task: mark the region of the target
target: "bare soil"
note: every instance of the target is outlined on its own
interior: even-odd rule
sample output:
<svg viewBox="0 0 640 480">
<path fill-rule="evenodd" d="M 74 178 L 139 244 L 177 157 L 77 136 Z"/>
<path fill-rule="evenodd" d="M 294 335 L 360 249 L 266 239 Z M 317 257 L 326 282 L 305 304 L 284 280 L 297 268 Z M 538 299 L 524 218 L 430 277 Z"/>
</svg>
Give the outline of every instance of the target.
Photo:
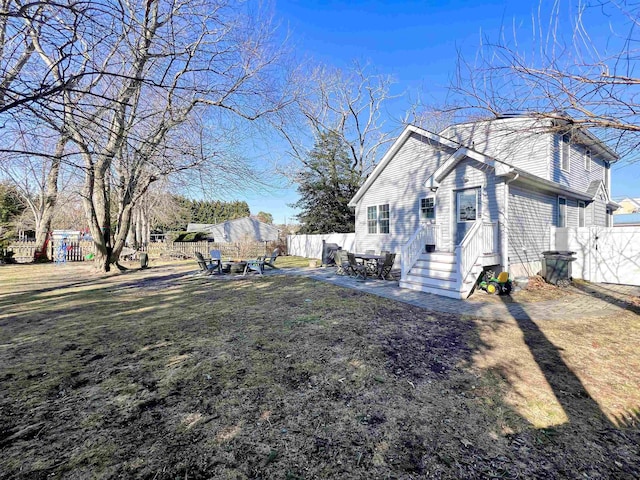
<svg viewBox="0 0 640 480">
<path fill-rule="evenodd" d="M 0 268 L 0 478 L 280 479 L 555 478 L 640 478 L 640 443 L 638 375 L 638 317 L 632 312 L 617 321 L 624 324 L 625 336 L 607 327 L 611 320 L 573 327 L 593 331 L 603 357 L 590 358 L 579 334 L 567 340 L 558 328 L 428 314 L 418 308 L 312 280 L 282 276 L 223 279 L 195 275 L 193 261 L 97 278 L 87 268 L 20 265 Z M 523 398 L 557 402 L 562 413 L 546 427 L 531 419 Z M 615 376 L 615 384 L 595 395 L 592 386 L 603 385 L 590 376 Z M 541 374 L 547 389 L 536 389 Z"/>
</svg>

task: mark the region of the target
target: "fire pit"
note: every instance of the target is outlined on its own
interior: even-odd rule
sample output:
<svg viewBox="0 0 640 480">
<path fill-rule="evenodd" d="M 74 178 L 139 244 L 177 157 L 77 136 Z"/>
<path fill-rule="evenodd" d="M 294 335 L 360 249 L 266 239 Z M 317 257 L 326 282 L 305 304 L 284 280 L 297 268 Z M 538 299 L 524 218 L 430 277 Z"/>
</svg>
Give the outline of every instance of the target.
<svg viewBox="0 0 640 480">
<path fill-rule="evenodd" d="M 243 273 L 246 266 L 246 262 L 242 261 L 230 261 L 222 263 L 222 268 L 223 272 L 228 273 Z"/>
</svg>

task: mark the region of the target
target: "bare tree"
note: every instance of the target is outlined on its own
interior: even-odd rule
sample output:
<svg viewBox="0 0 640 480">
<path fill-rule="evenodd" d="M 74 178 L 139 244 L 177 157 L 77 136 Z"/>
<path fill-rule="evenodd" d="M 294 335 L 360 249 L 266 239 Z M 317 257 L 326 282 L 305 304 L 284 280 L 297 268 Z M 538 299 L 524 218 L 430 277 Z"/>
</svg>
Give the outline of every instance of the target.
<svg viewBox="0 0 640 480">
<path fill-rule="evenodd" d="M 630 162 L 638 159 L 636 152 L 640 143 L 640 102 L 638 94 L 640 78 L 637 74 L 640 10 L 638 3 L 611 0 L 593 0 L 570 5 L 573 10 L 561 10 L 567 5 L 563 2 L 554 2 L 551 11 L 545 12 L 542 3 L 537 13 L 532 16 L 533 36 L 530 51 L 523 51 L 518 40 L 522 27 L 514 24 L 511 35 L 503 34 L 498 41 L 485 41 L 473 62 L 459 57 L 457 76 L 452 88 L 454 99 L 448 110 L 465 116 L 486 117 L 500 116 L 506 113 L 525 112 L 535 117 L 560 121 L 540 123 L 566 131 L 568 120 L 571 127 L 591 128 Z M 607 24 L 611 27 L 607 38 L 589 33 L 598 25 Z"/>
<path fill-rule="evenodd" d="M 324 66 L 315 67 L 310 71 L 301 68 L 295 83 L 301 87 L 297 101 L 280 116 L 280 122 L 275 126 L 287 141 L 289 148 L 289 154 L 295 162 L 295 168 L 286 167 L 286 173 L 294 177 L 301 167 L 309 167 L 306 163 L 315 141 L 328 132 L 332 132 L 340 136 L 348 148 L 353 170 L 358 172 L 363 179 L 371 172 L 378 158 L 380 149 L 393 139 L 393 128 L 385 123 L 385 114 L 384 109 L 386 102 L 395 97 L 389 92 L 394 82 L 390 76 L 378 75 L 370 72 L 371 68 L 355 63 L 351 70 L 345 71 Z"/>
<path fill-rule="evenodd" d="M 80 77 L 91 74 L 91 66 L 86 60 L 92 45 L 78 41 L 81 29 L 92 23 L 92 15 L 101 8 L 97 3 L 70 1 L 62 0 L 58 2 L 43 1 L 23 2 L 19 0 L 0 0 L 0 114 L 9 113 L 28 105 L 46 100 L 73 86 Z M 37 48 L 49 44 L 58 48 L 57 63 L 42 63 L 37 53 Z M 79 59 L 84 59 L 82 68 L 69 68 Z"/>
<path fill-rule="evenodd" d="M 117 259 L 127 237 L 133 208 L 152 183 L 161 178 L 215 162 L 222 149 L 213 152 L 203 137 L 204 132 L 215 130 L 218 138 L 231 133 L 239 120 L 254 121 L 283 107 L 288 100 L 278 70 L 281 50 L 273 40 L 273 28 L 268 18 L 249 16 L 237 2 L 221 0 L 170 2 L 159 0 L 134 0 L 123 2 L 100 2 L 101 10 L 93 13 L 91 26 L 76 30 L 78 43 L 94 47 L 72 64 L 81 70 L 90 63 L 93 74 L 75 76 L 73 87 L 62 90 L 54 103 L 45 109 L 32 108 L 32 113 L 73 145 L 74 156 L 67 157 L 82 169 L 84 177 L 82 195 L 88 223 L 97 247 L 96 263 L 101 270 L 107 270 Z M 62 73 L 59 69 L 61 50 L 52 44 L 44 44 L 36 29 L 32 29 L 33 49 L 58 83 L 62 81 Z"/>
</svg>

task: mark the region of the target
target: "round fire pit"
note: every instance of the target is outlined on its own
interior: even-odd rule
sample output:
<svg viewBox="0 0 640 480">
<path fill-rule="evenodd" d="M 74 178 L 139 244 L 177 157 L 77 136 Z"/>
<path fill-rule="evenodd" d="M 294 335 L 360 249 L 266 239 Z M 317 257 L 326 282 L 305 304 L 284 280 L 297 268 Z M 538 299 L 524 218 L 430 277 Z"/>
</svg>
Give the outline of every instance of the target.
<svg viewBox="0 0 640 480">
<path fill-rule="evenodd" d="M 223 271 L 225 271 L 225 273 L 243 273 L 246 266 L 246 262 L 240 261 L 238 262 L 224 262 L 223 265 Z"/>
</svg>

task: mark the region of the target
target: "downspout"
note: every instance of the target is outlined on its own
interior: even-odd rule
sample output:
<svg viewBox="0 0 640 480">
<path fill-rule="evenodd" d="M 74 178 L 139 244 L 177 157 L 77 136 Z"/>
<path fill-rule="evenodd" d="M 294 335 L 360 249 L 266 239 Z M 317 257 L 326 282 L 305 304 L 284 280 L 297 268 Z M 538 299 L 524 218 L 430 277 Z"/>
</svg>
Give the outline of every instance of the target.
<svg viewBox="0 0 640 480">
<path fill-rule="evenodd" d="M 508 256 L 509 252 L 508 248 L 509 244 L 508 239 L 509 217 L 509 184 L 518 179 L 520 173 L 516 172 L 514 177 L 508 180 L 505 180 L 504 197 L 503 202 L 504 208 L 503 223 L 501 243 L 502 243 L 502 263 L 503 271 L 508 271 L 509 265 L 509 260 Z"/>
</svg>

